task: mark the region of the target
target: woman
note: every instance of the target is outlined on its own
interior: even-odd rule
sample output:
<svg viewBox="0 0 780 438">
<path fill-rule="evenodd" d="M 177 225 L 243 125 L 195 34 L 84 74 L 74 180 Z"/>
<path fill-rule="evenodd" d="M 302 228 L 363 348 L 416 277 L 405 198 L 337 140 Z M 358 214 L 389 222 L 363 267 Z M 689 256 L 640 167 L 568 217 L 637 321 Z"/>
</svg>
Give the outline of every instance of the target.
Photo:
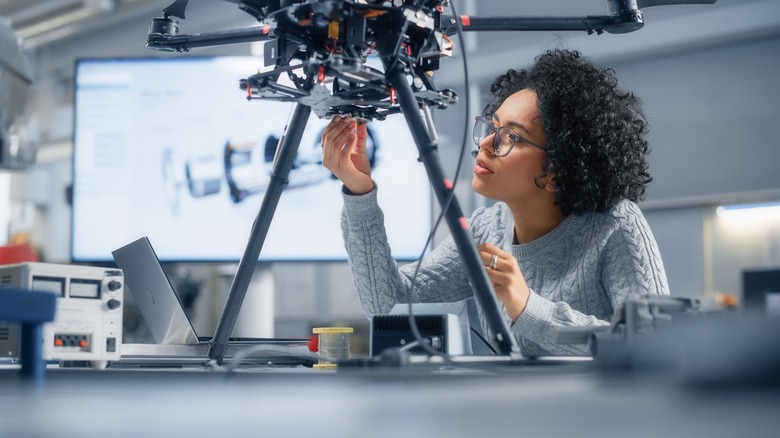
<svg viewBox="0 0 780 438">
<path fill-rule="evenodd" d="M 655 240 L 636 202 L 643 198 L 649 176 L 645 157 L 649 148 L 643 137 L 648 128 L 636 96 L 618 88 L 613 70 L 597 67 L 575 51 L 554 50 L 539 56 L 531 67 L 499 76 L 491 86 L 492 101 L 475 123 L 474 138 L 478 147 L 472 185 L 476 192 L 497 202 L 493 207 L 477 209 L 470 218 L 469 226 L 508 323 L 525 355 L 589 354 L 586 345 L 558 345 L 553 342 L 556 326 L 605 325 L 629 294 L 668 294 L 667 280 Z M 405 302 L 417 263 L 397 267 L 386 241 L 382 213 L 376 202 L 377 187 L 371 179 L 365 150 L 366 128 L 350 119 L 335 119 L 322 134 L 323 164 L 345 184 L 342 228 L 356 287 L 363 307 L 369 315 L 387 313 L 396 302 Z M 450 302 L 470 297 L 473 292 L 451 236 L 421 261 L 413 289 L 416 299 L 423 302 Z M 482 331 L 489 330 L 482 317 Z"/>
</svg>

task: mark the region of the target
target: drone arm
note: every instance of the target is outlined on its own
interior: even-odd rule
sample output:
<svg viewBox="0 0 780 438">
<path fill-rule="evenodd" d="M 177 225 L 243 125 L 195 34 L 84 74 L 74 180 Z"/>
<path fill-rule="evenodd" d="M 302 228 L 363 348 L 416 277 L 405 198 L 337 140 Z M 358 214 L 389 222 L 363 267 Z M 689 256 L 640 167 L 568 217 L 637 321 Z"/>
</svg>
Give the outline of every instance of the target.
<svg viewBox="0 0 780 438">
<path fill-rule="evenodd" d="M 603 16 L 568 17 L 473 17 L 462 15 L 458 17 L 448 17 L 442 19 L 442 29 L 447 35 L 452 35 L 458 32 L 458 21 L 463 32 L 478 31 L 586 31 L 590 33 L 596 32 L 600 34 L 605 31 L 612 33 L 622 33 L 639 29 L 643 26 L 642 15 L 637 11 L 627 15 Z"/>
<path fill-rule="evenodd" d="M 191 48 L 259 41 L 265 41 L 271 38 L 269 26 L 210 32 L 198 34 L 172 35 L 164 33 L 150 32 L 147 37 L 147 47 L 157 50 L 183 52 L 187 51 Z"/>
</svg>

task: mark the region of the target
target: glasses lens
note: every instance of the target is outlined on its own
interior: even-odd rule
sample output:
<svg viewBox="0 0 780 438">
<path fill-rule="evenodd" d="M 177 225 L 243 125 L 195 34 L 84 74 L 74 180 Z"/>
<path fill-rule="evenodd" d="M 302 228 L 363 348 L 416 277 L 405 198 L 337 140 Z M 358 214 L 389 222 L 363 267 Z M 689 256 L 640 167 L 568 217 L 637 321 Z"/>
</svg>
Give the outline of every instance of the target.
<svg viewBox="0 0 780 438">
<path fill-rule="evenodd" d="M 480 146 L 483 140 L 489 136 L 492 132 L 492 125 L 488 124 L 482 117 L 476 119 L 473 132 L 473 140 L 476 146 Z"/>
<path fill-rule="evenodd" d="M 503 127 L 498 130 L 498 144 L 495 148 L 495 153 L 499 156 L 503 156 L 507 154 L 511 149 L 515 141 L 512 131 L 509 128 Z"/>
</svg>

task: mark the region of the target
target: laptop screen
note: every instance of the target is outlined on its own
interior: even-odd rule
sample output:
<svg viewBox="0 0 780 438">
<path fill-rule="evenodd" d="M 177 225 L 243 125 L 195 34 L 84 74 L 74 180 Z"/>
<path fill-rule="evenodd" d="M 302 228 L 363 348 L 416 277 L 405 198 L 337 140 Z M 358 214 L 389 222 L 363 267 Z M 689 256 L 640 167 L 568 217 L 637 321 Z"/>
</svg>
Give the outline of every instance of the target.
<svg viewBox="0 0 780 438">
<path fill-rule="evenodd" d="M 126 289 L 129 289 L 156 342 L 160 344 L 198 344 L 198 338 L 192 325 L 185 313 L 183 308 L 147 237 L 143 237 L 111 252 L 118 267 L 124 271 Z"/>
</svg>

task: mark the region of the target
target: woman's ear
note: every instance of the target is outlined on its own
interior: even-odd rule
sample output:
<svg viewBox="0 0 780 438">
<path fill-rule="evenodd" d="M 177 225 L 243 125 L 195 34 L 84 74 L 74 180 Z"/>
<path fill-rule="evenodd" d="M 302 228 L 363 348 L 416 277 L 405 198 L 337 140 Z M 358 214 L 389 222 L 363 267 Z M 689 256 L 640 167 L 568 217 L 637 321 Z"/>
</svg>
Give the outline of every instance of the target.
<svg viewBox="0 0 780 438">
<path fill-rule="evenodd" d="M 548 174 L 543 178 L 539 181 L 544 185 L 540 188 L 543 188 L 548 191 L 551 192 L 555 192 L 557 187 L 556 184 L 554 175 L 550 174 Z"/>
</svg>

